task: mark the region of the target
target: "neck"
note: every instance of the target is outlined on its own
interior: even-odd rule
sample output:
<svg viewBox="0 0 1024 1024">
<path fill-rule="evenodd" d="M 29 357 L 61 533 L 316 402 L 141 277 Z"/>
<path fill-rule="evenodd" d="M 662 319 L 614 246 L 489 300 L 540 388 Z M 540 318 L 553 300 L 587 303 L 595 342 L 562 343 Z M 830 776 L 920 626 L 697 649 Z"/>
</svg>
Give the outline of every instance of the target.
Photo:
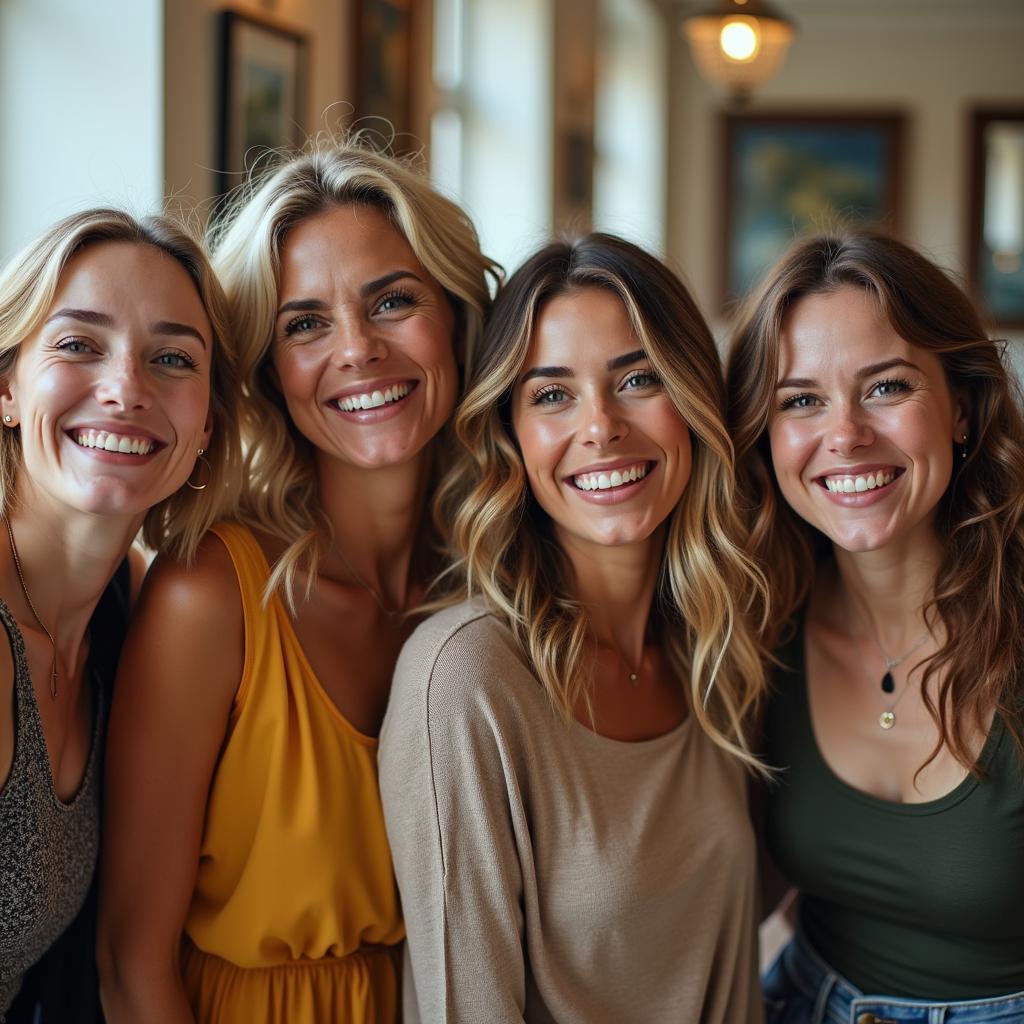
<svg viewBox="0 0 1024 1024">
<path fill-rule="evenodd" d="M 424 511 L 430 468 L 430 455 L 428 450 L 408 463 L 376 469 L 356 467 L 324 456 L 318 457 L 319 494 L 322 509 L 334 530 L 334 545 L 343 553 L 341 558 L 334 551 L 324 557 L 325 571 L 350 579 L 353 569 L 363 584 L 372 588 L 388 608 L 405 609 L 411 581 L 415 543 Z"/>
<path fill-rule="evenodd" d="M 572 567 L 574 596 L 586 609 L 590 630 L 599 643 L 614 647 L 628 663 L 635 666 L 641 662 L 649 617 L 657 581 L 664 538 L 663 528 L 659 528 L 649 539 L 628 545 L 614 546 L 591 544 L 556 529 L 559 542 Z"/>
<path fill-rule="evenodd" d="M 895 657 L 912 645 L 927 627 L 924 617 L 924 609 L 934 593 L 934 583 L 941 558 L 940 545 L 933 530 L 899 546 L 891 545 L 876 551 L 854 553 L 835 548 L 838 595 L 853 607 L 853 615 L 864 622 L 887 653 Z"/>
<path fill-rule="evenodd" d="M 54 636 L 61 663 L 74 665 L 90 619 L 102 594 L 139 530 L 143 516 L 122 517 L 100 516 L 57 507 L 27 482 L 19 488 L 7 516 L 15 542 L 25 585 L 40 621 Z M 12 553 L 8 551 L 0 561 L 4 574 L 4 597 L 20 610 L 19 621 L 36 625 L 19 580 Z M 6 548 L 8 539 L 3 529 L 0 544 Z"/>
</svg>

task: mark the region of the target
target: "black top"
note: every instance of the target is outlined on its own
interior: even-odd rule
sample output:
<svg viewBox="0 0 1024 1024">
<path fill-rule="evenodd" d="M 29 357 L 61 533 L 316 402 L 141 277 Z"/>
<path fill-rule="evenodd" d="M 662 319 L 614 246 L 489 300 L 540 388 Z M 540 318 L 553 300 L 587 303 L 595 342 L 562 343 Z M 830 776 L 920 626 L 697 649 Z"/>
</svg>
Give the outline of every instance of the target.
<svg viewBox="0 0 1024 1024">
<path fill-rule="evenodd" d="M 7 1024 L 101 1024 L 103 1017 L 99 1001 L 95 951 L 97 885 L 94 879 L 81 911 L 43 957 L 24 977 L 21 990 L 6 1015 Z M 130 564 L 125 558 L 101 597 L 90 623 L 90 651 L 86 675 L 103 694 L 95 694 L 96 706 L 109 711 L 115 674 L 130 610 Z M 99 735 L 106 735 L 104 721 Z"/>
<path fill-rule="evenodd" d="M 808 940 L 830 965 L 866 993 L 941 1001 L 991 998 L 1024 990 L 1024 765 L 1000 717 L 996 716 L 979 760 L 985 778 L 968 777 L 944 797 L 923 803 L 897 803 L 876 797 L 846 784 L 827 766 L 814 737 L 806 686 L 803 627 L 781 656 L 789 671 L 778 670 L 766 720 L 767 762 L 786 769 L 767 797 L 766 845 L 783 873 L 801 891 L 800 920 Z"/>
</svg>

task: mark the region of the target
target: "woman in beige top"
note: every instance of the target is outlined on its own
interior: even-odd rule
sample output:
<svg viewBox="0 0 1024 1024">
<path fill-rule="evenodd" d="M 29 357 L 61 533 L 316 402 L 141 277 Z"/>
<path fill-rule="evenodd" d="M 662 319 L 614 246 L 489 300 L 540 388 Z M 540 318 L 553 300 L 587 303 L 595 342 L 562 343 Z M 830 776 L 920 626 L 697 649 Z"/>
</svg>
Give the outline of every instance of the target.
<svg viewBox="0 0 1024 1024">
<path fill-rule="evenodd" d="M 719 362 L 711 335 L 684 286 L 657 260 L 623 240 L 597 233 L 572 244 L 550 243 L 515 273 L 499 296 L 455 424 L 464 451 L 439 495 L 437 512 L 452 547 L 451 604 L 419 628 L 402 652 L 381 739 L 380 766 L 385 815 L 407 922 L 406 1019 L 434 1022 L 748 1022 L 760 1019 L 756 961 L 754 850 L 746 809 L 744 765 L 753 765 L 744 728 L 765 687 L 750 615 L 760 604 L 764 584 L 741 551 Z"/>
</svg>

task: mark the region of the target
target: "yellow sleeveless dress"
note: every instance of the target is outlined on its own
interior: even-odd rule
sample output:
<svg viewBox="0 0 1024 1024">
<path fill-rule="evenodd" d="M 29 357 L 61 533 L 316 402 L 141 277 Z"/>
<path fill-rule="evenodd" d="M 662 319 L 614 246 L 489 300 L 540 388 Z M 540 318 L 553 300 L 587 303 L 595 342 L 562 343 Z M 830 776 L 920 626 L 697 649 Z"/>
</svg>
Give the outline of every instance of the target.
<svg viewBox="0 0 1024 1024">
<path fill-rule="evenodd" d="M 376 739 L 356 731 L 323 691 L 302 651 L 284 605 L 276 596 L 263 608 L 262 594 L 270 569 L 251 531 L 236 524 L 219 524 L 214 530 L 229 552 L 237 572 L 244 611 L 245 653 L 242 679 L 234 701 L 227 737 L 211 784 L 194 895 L 186 918 L 181 973 L 198 1024 L 320 1024 L 395 1024 L 399 1015 L 398 946 L 405 934 L 378 790 Z"/>
</svg>

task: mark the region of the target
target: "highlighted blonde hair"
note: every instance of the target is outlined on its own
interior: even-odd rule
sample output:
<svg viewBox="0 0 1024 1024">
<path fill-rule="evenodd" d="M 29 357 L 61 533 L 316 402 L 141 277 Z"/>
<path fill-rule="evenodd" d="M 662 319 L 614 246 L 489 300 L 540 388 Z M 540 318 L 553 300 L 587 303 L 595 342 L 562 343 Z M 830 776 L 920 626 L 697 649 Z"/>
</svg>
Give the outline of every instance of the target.
<svg viewBox="0 0 1024 1024">
<path fill-rule="evenodd" d="M 210 231 L 214 263 L 226 291 L 239 350 L 244 393 L 242 426 L 247 452 L 247 483 L 240 518 L 249 525 L 283 541 L 287 546 L 273 569 L 267 593 L 281 586 L 292 603 L 296 572 L 306 570 L 309 590 L 312 586 L 321 546 L 331 529 L 319 510 L 318 487 L 311 445 L 293 425 L 272 375 L 270 352 L 278 309 L 281 250 L 289 231 L 302 221 L 337 206 L 364 205 L 381 210 L 410 246 L 420 263 L 445 292 L 455 314 L 455 356 L 467 367 L 471 361 L 490 302 L 490 281 L 499 279 L 500 267 L 481 253 L 475 228 L 462 209 L 435 191 L 424 176 L 403 162 L 378 153 L 355 138 L 348 141 L 313 140 L 305 152 L 255 176 L 235 197 Z"/>
<path fill-rule="evenodd" d="M 151 509 L 145 517 L 141 536 L 148 545 L 187 562 L 192 558 L 202 536 L 216 520 L 235 508 L 240 484 L 241 460 L 237 406 L 239 388 L 234 350 L 231 344 L 225 298 L 201 246 L 181 225 L 162 215 L 138 219 L 123 210 L 96 207 L 64 218 L 12 258 L 0 276 L 0 378 L 6 379 L 12 374 L 22 342 L 38 329 L 52 306 L 62 274 L 71 259 L 91 246 L 105 242 L 123 242 L 154 247 L 174 259 L 191 278 L 212 327 L 211 384 L 212 435 L 204 471 L 205 489 L 198 491 L 184 486 Z M 8 516 L 21 463 L 20 430 L 0 429 L 0 515 Z"/>
<path fill-rule="evenodd" d="M 442 582 L 452 587 L 445 603 L 479 593 L 510 627 L 554 705 L 567 717 L 589 698 L 591 645 L 586 613 L 574 597 L 568 562 L 556 541 L 549 520 L 531 494 L 511 424 L 511 394 L 524 365 L 539 315 L 552 298 L 581 289 L 602 288 L 619 298 L 648 359 L 691 434 L 693 457 L 691 475 L 680 502 L 670 517 L 651 618 L 671 666 L 688 688 L 692 711 L 715 743 L 757 768 L 746 730 L 766 686 L 755 618 L 765 602 L 766 582 L 743 549 L 743 525 L 735 510 L 732 444 L 724 426 L 724 391 L 718 354 L 711 334 L 686 288 L 662 263 L 639 248 L 611 235 L 591 234 L 574 242 L 555 242 L 544 247 L 515 272 L 497 298 L 455 427 L 464 451 L 439 491 L 435 507 L 436 526 L 448 535 L 453 563 Z"/>
<path fill-rule="evenodd" d="M 923 694 L 940 734 L 927 765 L 946 744 L 966 770 L 979 774 L 969 738 L 975 715 L 998 710 L 1024 754 L 1024 614 L 1024 420 L 1019 389 L 1000 344 L 990 339 L 973 303 L 941 269 L 907 245 L 878 232 L 854 231 L 810 237 L 795 244 L 772 270 L 746 306 L 728 360 L 729 421 L 736 446 L 743 503 L 752 520 L 751 548 L 771 578 L 773 597 L 766 641 L 773 646 L 781 642 L 809 593 L 817 564 L 832 554 L 826 538 L 794 513 L 781 493 L 773 471 L 768 432 L 779 377 L 781 338 L 786 314 L 801 297 L 853 287 L 871 294 L 898 336 L 938 357 L 950 389 L 968 411 L 966 457 L 955 457 L 952 478 L 938 506 L 935 524 L 943 553 L 926 618 L 944 623 L 947 640 L 925 665 Z M 940 671 L 945 673 L 934 704 L 927 693 L 927 680 Z"/>
</svg>

